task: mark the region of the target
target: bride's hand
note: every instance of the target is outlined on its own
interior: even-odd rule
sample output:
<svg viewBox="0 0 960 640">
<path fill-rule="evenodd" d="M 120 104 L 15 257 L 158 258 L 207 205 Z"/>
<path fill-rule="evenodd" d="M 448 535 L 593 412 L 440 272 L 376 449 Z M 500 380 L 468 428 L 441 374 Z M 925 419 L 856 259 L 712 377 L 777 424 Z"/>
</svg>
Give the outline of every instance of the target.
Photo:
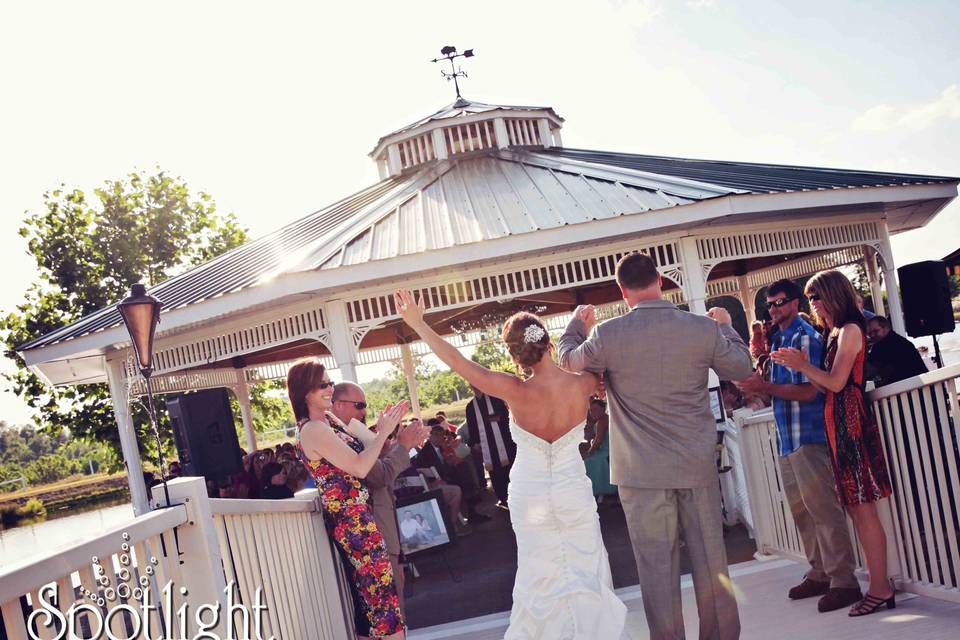
<svg viewBox="0 0 960 640">
<path fill-rule="evenodd" d="M 394 296 L 394 300 L 397 311 L 406 324 L 415 330 L 424 324 L 425 303 L 422 295 L 419 301 L 415 300 L 414 295 L 407 289 L 402 288 L 395 291 Z"/>
</svg>

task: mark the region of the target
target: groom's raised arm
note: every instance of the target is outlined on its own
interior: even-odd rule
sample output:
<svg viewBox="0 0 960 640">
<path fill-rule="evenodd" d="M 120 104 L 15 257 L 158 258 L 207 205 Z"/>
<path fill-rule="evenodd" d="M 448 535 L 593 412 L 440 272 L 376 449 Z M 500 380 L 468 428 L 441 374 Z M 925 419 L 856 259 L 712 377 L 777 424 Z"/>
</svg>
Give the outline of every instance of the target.
<svg viewBox="0 0 960 640">
<path fill-rule="evenodd" d="M 602 346 L 597 330 L 593 330 L 588 338 L 586 334 L 586 325 L 582 320 L 575 316 L 569 323 L 564 333 L 559 340 L 558 351 L 560 366 L 572 372 L 588 371 L 594 373 L 602 373 L 607 369 Z"/>
</svg>

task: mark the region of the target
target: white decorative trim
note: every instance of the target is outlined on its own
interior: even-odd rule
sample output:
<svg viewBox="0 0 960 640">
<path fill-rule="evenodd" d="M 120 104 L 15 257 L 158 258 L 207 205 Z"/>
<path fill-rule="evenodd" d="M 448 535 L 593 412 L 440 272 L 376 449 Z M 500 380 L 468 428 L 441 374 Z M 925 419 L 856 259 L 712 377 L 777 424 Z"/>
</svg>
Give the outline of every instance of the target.
<svg viewBox="0 0 960 640">
<path fill-rule="evenodd" d="M 778 280 L 785 279 L 794 279 L 815 273 L 822 270 L 832 269 L 858 262 L 863 259 L 863 249 L 858 246 L 854 246 L 794 260 L 747 274 L 747 281 L 754 295 L 762 288 Z"/>
</svg>

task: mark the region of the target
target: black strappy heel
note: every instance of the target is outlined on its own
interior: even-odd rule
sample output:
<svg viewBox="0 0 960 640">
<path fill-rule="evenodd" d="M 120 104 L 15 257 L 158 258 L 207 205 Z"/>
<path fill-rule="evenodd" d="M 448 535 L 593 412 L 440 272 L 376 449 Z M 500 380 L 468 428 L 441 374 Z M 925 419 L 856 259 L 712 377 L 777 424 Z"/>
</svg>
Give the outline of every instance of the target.
<svg viewBox="0 0 960 640">
<path fill-rule="evenodd" d="M 895 593 L 894 591 L 888 599 L 880 598 L 867 593 L 865 597 L 858 603 L 851 608 L 848 614 L 851 617 L 856 617 L 873 614 L 881 609 L 885 605 L 888 610 L 896 608 Z"/>
</svg>

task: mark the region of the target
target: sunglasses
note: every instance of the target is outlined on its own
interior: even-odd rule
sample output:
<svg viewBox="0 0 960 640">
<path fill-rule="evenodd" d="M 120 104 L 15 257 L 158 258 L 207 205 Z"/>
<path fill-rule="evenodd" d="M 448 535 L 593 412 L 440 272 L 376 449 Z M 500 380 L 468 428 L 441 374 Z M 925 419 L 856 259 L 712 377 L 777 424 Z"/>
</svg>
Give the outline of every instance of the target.
<svg viewBox="0 0 960 640">
<path fill-rule="evenodd" d="M 798 298 L 783 298 L 767 302 L 766 305 L 768 309 L 776 307 L 777 308 L 783 307 L 790 302 Z"/>
<path fill-rule="evenodd" d="M 815 301 L 819 301 L 823 299 L 821 295 L 814 293 L 812 293 L 807 296 L 808 298 L 811 302 Z"/>
<path fill-rule="evenodd" d="M 339 402 L 346 403 L 352 405 L 355 409 L 360 410 L 364 410 L 368 406 L 366 402 L 358 402 L 343 400 L 338 400 L 335 402 Z"/>
<path fill-rule="evenodd" d="M 323 390 L 321 389 L 326 389 L 326 388 L 335 386 L 336 383 L 333 381 L 322 381 L 317 384 L 317 388 Z"/>
</svg>

